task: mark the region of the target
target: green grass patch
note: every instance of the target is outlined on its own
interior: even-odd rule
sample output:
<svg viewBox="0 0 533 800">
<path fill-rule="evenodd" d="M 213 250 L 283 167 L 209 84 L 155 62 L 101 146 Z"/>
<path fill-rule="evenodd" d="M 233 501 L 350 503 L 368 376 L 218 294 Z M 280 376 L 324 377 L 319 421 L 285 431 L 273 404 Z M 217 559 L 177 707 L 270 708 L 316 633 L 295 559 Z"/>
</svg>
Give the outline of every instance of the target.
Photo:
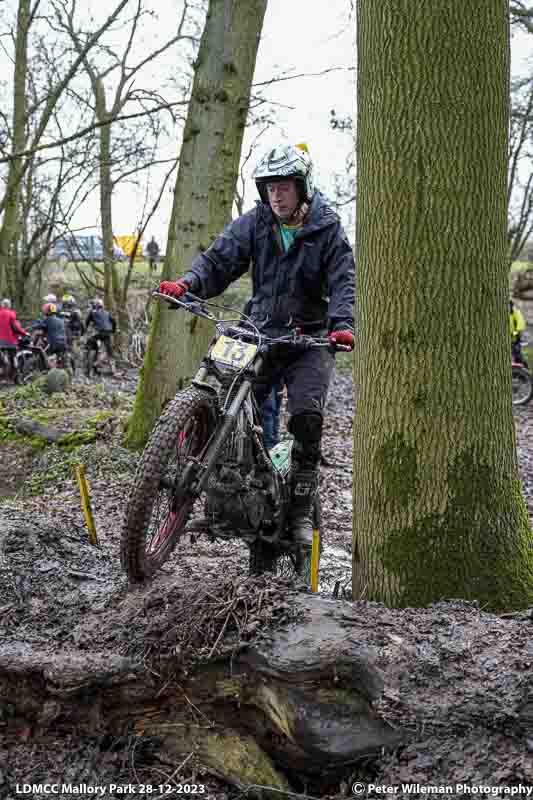
<svg viewBox="0 0 533 800">
<path fill-rule="evenodd" d="M 337 371 L 344 374 L 350 373 L 351 374 L 353 370 L 353 362 L 354 356 L 353 352 L 339 352 L 336 354 L 336 358 L 335 362 Z"/>
<path fill-rule="evenodd" d="M 15 403 L 22 401 L 43 401 L 47 398 L 43 390 L 45 378 L 40 378 L 29 383 L 18 386 L 6 396 L 6 399 Z M 55 402 L 57 406 L 57 400 Z"/>
<path fill-rule="evenodd" d="M 86 262 L 69 262 L 62 271 L 61 281 L 59 277 L 52 282 L 55 284 L 60 282 L 71 290 L 86 293 L 86 286 L 81 275 L 92 282 L 97 281 L 103 284 L 103 264 L 97 261 L 94 266 Z M 146 260 L 134 261 L 130 287 L 146 289 L 158 283 L 160 279 L 162 270 L 162 263 L 160 262 L 156 270 L 152 271 Z M 115 262 L 121 283 L 128 271 L 128 261 Z M 58 266 L 58 273 L 62 270 Z"/>
<path fill-rule="evenodd" d="M 119 446 L 108 447 L 98 443 L 80 443 L 72 447 L 66 447 L 59 443 L 47 447 L 34 470 L 24 486 L 24 491 L 34 495 L 42 494 L 45 490 L 54 484 L 59 484 L 69 481 L 75 481 L 75 467 L 79 464 L 83 464 L 86 468 L 88 479 L 102 478 L 106 474 L 121 475 L 134 473 L 138 462 L 138 456 Z"/>
</svg>

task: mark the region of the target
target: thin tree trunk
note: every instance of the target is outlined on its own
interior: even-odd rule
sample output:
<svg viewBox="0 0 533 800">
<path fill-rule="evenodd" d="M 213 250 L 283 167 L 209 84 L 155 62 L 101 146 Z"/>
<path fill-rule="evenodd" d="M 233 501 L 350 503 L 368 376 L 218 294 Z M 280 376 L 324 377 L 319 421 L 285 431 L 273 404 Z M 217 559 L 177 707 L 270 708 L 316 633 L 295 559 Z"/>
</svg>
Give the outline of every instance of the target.
<svg viewBox="0 0 533 800">
<path fill-rule="evenodd" d="M 100 198 L 100 208 L 103 252 L 104 274 L 104 300 L 106 307 L 110 310 L 114 310 L 117 296 L 117 288 L 118 276 L 116 276 L 113 255 L 112 193 L 111 166 L 111 125 L 103 125 L 99 132 L 99 140 Z M 105 91 L 102 80 L 97 77 L 94 86 L 96 116 L 99 122 L 104 122 L 108 115 L 106 109 Z"/>
<path fill-rule="evenodd" d="M 12 294 L 16 284 L 17 254 L 14 244 L 17 238 L 18 220 L 21 190 L 21 177 L 22 159 L 13 159 L 9 164 L 6 191 L 4 201 L 4 213 L 0 233 L 0 288 L 3 293 Z M 24 150 L 26 142 L 26 94 L 28 34 L 31 21 L 31 0 L 20 0 L 18 9 L 15 51 L 13 102 L 13 131 L 12 152 L 16 153 Z"/>
<path fill-rule="evenodd" d="M 436 3 L 431 0 L 360 0 L 358 7 L 358 44 L 357 241 L 360 309 L 356 359 L 357 403 L 354 428 L 354 595 L 398 606 L 425 605 L 444 597 L 476 599 L 493 609 L 520 608 L 533 602 L 531 533 L 517 469 L 512 411 L 507 307 L 506 214 L 507 149 L 509 94 L 509 24 L 507 0 L 489 0 L 477 6 L 475 16 L 464 2 Z"/>
<path fill-rule="evenodd" d="M 201 42 L 182 146 L 163 274 L 163 279 L 174 279 L 188 269 L 193 258 L 204 249 L 230 220 L 255 63 L 267 0 L 211 0 Z M 129 446 L 138 447 L 144 443 L 164 404 L 191 379 L 212 335 L 212 328 L 183 313 L 170 312 L 159 304 L 154 313 L 148 347 L 133 415 L 128 432 Z"/>
</svg>

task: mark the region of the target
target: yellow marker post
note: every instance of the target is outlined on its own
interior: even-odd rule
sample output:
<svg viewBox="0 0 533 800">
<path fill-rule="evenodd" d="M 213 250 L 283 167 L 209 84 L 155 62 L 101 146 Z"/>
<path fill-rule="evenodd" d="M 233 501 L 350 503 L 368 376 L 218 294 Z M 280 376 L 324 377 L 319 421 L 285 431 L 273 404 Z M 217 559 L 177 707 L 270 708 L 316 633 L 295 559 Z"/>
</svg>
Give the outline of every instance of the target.
<svg viewBox="0 0 533 800">
<path fill-rule="evenodd" d="M 81 499 L 82 508 L 87 526 L 89 535 L 89 540 L 91 544 L 97 546 L 98 544 L 96 529 L 90 502 L 89 490 L 85 474 L 85 469 L 84 465 L 80 464 L 76 466 L 76 473 Z"/>
<path fill-rule="evenodd" d="M 320 537 L 320 533 L 318 528 L 314 529 L 313 530 L 312 549 L 311 558 L 311 577 L 310 581 L 311 587 L 311 591 L 315 593 L 318 592 L 318 577 L 319 559 Z"/>
</svg>

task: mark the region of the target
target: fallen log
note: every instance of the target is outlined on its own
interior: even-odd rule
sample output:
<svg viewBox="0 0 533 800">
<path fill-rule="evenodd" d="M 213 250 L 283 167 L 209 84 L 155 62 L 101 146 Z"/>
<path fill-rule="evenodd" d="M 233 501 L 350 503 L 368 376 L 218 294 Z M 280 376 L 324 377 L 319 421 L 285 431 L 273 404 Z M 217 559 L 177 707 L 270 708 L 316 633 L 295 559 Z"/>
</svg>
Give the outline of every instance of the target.
<svg viewBox="0 0 533 800">
<path fill-rule="evenodd" d="M 219 570 L 198 574 L 182 571 L 158 576 L 151 585 L 131 591 L 120 573 L 115 552 L 89 546 L 60 524 L 49 519 L 31 519 L 0 509 L 0 636 L 0 731 L 13 749 L 24 739 L 37 749 L 74 735 L 80 740 L 108 742 L 119 737 L 148 743 L 158 758 L 174 764 L 192 758 L 210 773 L 247 793 L 279 795 L 309 785 L 316 791 L 337 786 L 362 762 L 372 762 L 376 774 L 410 743 L 429 741 L 434 752 L 443 732 L 453 730 L 452 742 L 469 731 L 472 739 L 505 744 L 506 759 L 533 778 L 532 757 L 523 755 L 525 743 L 533 737 L 533 682 L 523 670 L 530 615 L 502 618 L 482 613 L 474 604 L 457 601 L 424 609 L 390 610 L 377 603 L 338 601 L 308 594 L 282 579 L 270 577 L 249 578 L 237 572 L 221 579 Z M 179 559 L 186 559 L 189 552 L 184 544 Z"/>
<path fill-rule="evenodd" d="M 73 650 L 38 649 L 17 642 L 0 645 L 0 695 L 11 707 L 3 721 L 6 736 L 28 727 L 38 739 L 59 731 L 63 719 L 81 735 L 115 735 L 127 729 L 159 739 L 164 750 L 185 755 L 194 749 L 208 768 L 240 788 L 255 784 L 288 788 L 286 774 L 323 775 L 399 742 L 399 733 L 377 715 L 372 706 L 383 690 L 383 680 L 373 648 L 358 645 L 337 611 L 340 604 L 303 595 L 295 597 L 296 609 L 305 620 L 268 635 L 245 647 L 235 658 L 227 656 L 197 666 L 188 676 L 178 675 L 180 664 L 168 657 L 158 665 L 160 680 L 140 660 L 112 653 L 96 654 Z"/>
<path fill-rule="evenodd" d="M 21 417 L 17 419 L 14 423 L 15 430 L 19 433 L 24 435 L 37 437 L 49 443 L 56 443 L 70 432 L 66 430 L 45 425 L 35 420 Z"/>
</svg>

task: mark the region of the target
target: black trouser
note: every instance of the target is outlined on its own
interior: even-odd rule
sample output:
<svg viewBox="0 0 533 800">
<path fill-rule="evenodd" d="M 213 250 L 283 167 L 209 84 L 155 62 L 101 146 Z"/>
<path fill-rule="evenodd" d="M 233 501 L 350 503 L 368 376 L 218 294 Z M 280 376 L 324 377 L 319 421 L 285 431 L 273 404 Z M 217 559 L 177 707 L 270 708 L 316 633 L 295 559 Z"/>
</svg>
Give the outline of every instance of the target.
<svg viewBox="0 0 533 800">
<path fill-rule="evenodd" d="M 111 332 L 102 332 L 98 332 L 89 338 L 86 345 L 88 349 L 98 350 L 98 341 L 102 342 L 105 348 L 106 354 L 109 359 L 113 358 L 112 341 L 112 336 Z"/>
<path fill-rule="evenodd" d="M 55 355 L 57 358 L 56 363 L 60 366 L 65 364 L 65 359 L 67 347 L 65 342 L 60 342 L 58 343 L 50 344 L 46 352 L 48 357 Z"/>
<path fill-rule="evenodd" d="M 522 364 L 528 369 L 528 364 L 523 354 L 522 347 L 522 343 L 520 334 L 515 335 L 512 341 L 512 357 L 515 362 Z"/>
<path fill-rule="evenodd" d="M 72 349 L 75 340 L 79 339 L 81 335 L 81 330 L 76 328 L 77 329 L 73 329 L 69 326 L 66 326 L 67 345 L 68 349 Z"/>
<path fill-rule="evenodd" d="M 295 437 L 293 456 L 296 462 L 303 467 L 312 468 L 316 467 L 320 460 L 320 448 L 324 410 L 335 361 L 334 355 L 326 348 L 308 350 L 280 345 L 267 355 L 263 370 L 254 387 L 254 393 L 259 405 L 263 404 L 274 384 L 282 377 L 287 389 L 289 418 L 288 429 Z"/>
</svg>

